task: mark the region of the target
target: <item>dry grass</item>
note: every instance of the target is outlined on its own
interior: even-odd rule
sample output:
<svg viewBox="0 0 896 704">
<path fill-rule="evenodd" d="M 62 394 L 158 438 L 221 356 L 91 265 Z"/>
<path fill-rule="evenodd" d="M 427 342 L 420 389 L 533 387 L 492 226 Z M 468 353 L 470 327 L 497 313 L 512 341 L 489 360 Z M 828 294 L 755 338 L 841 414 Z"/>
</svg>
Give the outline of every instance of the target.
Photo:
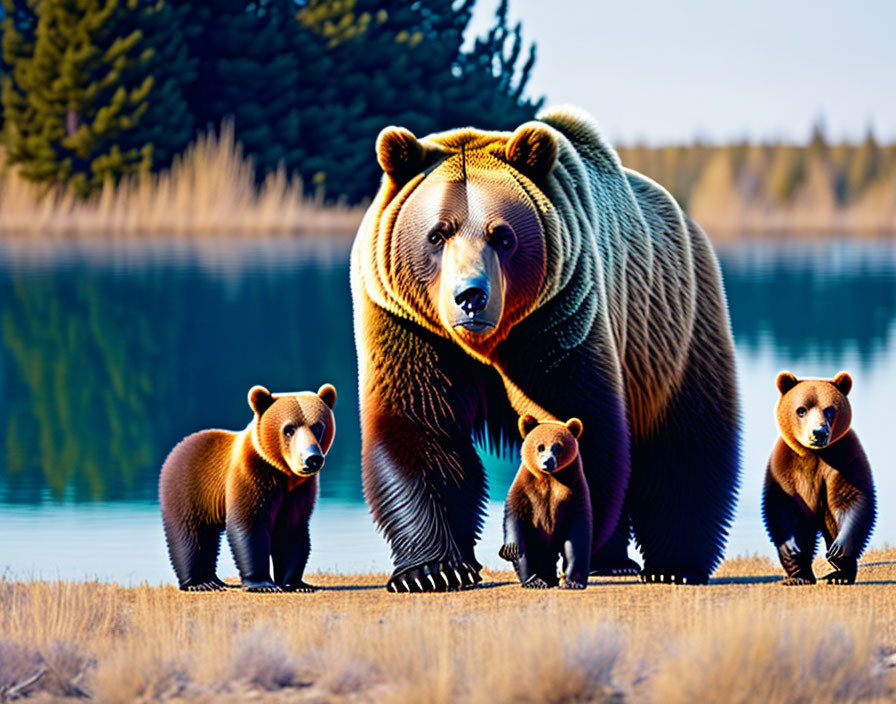
<svg viewBox="0 0 896 704">
<path fill-rule="evenodd" d="M 641 585 L 628 580 L 597 580 L 585 592 L 528 592 L 520 589 L 509 572 L 486 572 L 484 588 L 441 595 L 392 595 L 383 590 L 385 575 L 344 576 L 316 575 L 310 579 L 325 588 L 311 595 L 251 595 L 232 590 L 219 594 L 183 594 L 171 587 L 126 588 L 94 583 L 0 582 L 0 695 L 50 700 L 86 695 L 103 702 L 156 701 L 236 701 L 505 702 L 683 702 L 687 701 L 778 702 L 891 701 L 894 693 L 893 653 L 896 649 L 896 549 L 867 554 L 856 586 L 781 587 L 778 568 L 767 559 L 741 558 L 726 562 L 709 588 Z"/>
<path fill-rule="evenodd" d="M 7 167 L 0 152 L 0 241 L 27 243 L 92 240 L 119 242 L 150 239 L 179 240 L 277 238 L 309 235 L 348 239 L 354 235 L 364 211 L 362 207 L 325 206 L 319 200 L 305 197 L 299 178 L 288 178 L 283 170 L 271 174 L 259 189 L 256 184 L 253 167 L 234 138 L 232 127 L 224 126 L 219 139 L 211 134 L 198 140 L 165 172 L 126 180 L 114 187 L 111 183 L 95 197 L 83 202 L 65 188 L 47 189 L 20 178 L 15 167 Z"/>
</svg>

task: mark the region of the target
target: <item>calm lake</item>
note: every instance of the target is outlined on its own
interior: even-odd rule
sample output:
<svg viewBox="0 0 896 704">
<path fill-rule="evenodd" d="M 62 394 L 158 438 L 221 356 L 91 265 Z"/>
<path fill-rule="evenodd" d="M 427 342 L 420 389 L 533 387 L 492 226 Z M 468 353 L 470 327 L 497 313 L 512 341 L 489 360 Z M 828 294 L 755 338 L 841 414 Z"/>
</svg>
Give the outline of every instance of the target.
<svg viewBox="0 0 896 704">
<path fill-rule="evenodd" d="M 359 470 L 360 438 L 347 250 L 283 243 L 210 250 L 117 248 L 111 252 L 75 250 L 43 259 L 0 250 L 0 571 L 14 578 L 101 579 L 124 583 L 174 583 L 164 544 L 156 496 L 158 470 L 169 449 L 188 433 L 207 427 L 243 429 L 251 417 L 245 394 L 257 382 L 275 391 L 314 389 L 328 381 L 338 388 L 336 439 L 321 476 L 321 495 L 312 521 L 310 571 L 354 572 L 391 571 L 388 546 L 377 533 L 363 501 Z M 744 427 L 742 488 L 727 554 L 774 554 L 761 523 L 760 500 L 765 463 L 774 439 L 775 374 L 785 367 L 800 376 L 830 376 L 844 368 L 853 374 L 853 422 L 872 464 L 881 509 L 871 545 L 896 544 L 896 515 L 886 510 L 896 494 L 896 475 L 889 438 L 894 434 L 892 402 L 896 391 L 896 244 L 836 243 L 784 245 L 754 244 L 720 251 L 738 356 Z M 516 461 L 488 457 L 491 505 L 478 557 L 487 566 L 506 568 L 500 558 L 502 502 L 516 469 Z M 224 540 L 219 574 L 236 574 Z"/>
</svg>

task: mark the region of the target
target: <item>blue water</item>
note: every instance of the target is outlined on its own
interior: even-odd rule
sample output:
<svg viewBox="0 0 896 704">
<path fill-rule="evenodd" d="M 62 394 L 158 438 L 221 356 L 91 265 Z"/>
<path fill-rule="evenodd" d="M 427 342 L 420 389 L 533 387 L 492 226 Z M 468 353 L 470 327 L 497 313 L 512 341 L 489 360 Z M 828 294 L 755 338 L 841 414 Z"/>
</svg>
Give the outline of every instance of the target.
<svg viewBox="0 0 896 704">
<path fill-rule="evenodd" d="M 0 532 L 0 570 L 18 578 L 102 579 L 124 583 L 173 583 L 155 499 L 158 470 L 167 451 L 185 434 L 204 427 L 243 428 L 252 416 L 244 399 L 250 386 L 259 382 L 274 390 L 314 389 L 327 380 L 338 387 L 337 438 L 321 477 L 321 494 L 312 522 L 311 571 L 351 572 L 390 571 L 389 549 L 370 519 L 360 488 L 357 388 L 346 249 L 280 243 L 254 247 L 169 250 L 99 249 L 24 259 L 12 251 L 0 251 Z M 744 426 L 744 473 L 728 554 L 774 554 L 762 528 L 759 506 L 765 462 L 774 439 L 775 374 L 786 367 L 800 376 L 831 376 L 842 368 L 853 373 L 853 423 L 871 460 L 881 507 L 891 504 L 896 491 L 889 441 L 896 366 L 896 244 L 751 245 L 720 251 L 737 348 Z M 502 500 L 516 469 L 515 461 L 487 457 L 491 503 L 478 557 L 487 566 L 506 567 L 496 554 L 501 541 Z M 896 543 L 896 517 L 882 510 L 871 544 Z M 222 540 L 221 575 L 235 575 L 226 542 Z"/>
</svg>

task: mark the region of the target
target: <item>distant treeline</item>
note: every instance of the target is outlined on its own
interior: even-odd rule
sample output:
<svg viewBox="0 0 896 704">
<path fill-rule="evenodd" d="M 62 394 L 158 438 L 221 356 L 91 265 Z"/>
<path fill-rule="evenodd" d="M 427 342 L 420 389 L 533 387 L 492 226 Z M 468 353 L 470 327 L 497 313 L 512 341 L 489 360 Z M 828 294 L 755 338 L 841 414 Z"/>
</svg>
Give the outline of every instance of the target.
<svg viewBox="0 0 896 704">
<path fill-rule="evenodd" d="M 2 0 L 2 105 L 0 142 L 23 178 L 50 186 L 62 185 L 84 197 L 125 176 L 166 169 L 198 135 L 232 120 L 237 140 L 254 163 L 259 182 L 276 169 L 301 176 L 306 190 L 321 193 L 328 200 L 359 201 L 375 192 L 379 175 L 372 148 L 379 129 L 400 123 L 420 135 L 470 123 L 509 129 L 532 117 L 541 103 L 523 95 L 535 60 L 534 45 L 524 48 L 520 24 L 508 27 L 506 0 L 501 1 L 491 30 L 464 49 L 464 37 L 476 0 L 210 0 L 185 2 L 169 0 Z"/>
<path fill-rule="evenodd" d="M 685 146 L 655 147 L 636 146 L 618 149 L 624 165 L 646 174 L 666 187 L 701 225 L 717 240 L 747 235 L 783 233 L 811 236 L 859 235 L 864 236 L 896 235 L 896 144 L 880 145 L 870 130 L 861 144 L 829 143 L 821 126 L 817 125 L 807 146 L 774 143 L 751 144 L 743 142 L 719 147 L 698 143 Z"/>
</svg>

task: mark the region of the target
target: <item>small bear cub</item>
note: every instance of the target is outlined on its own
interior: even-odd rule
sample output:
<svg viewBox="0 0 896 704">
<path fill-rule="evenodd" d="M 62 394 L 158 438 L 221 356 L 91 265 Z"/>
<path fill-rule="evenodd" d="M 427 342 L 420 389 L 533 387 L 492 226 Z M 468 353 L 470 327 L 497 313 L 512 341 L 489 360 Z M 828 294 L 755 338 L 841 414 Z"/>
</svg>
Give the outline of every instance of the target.
<svg viewBox="0 0 896 704">
<path fill-rule="evenodd" d="M 768 533 L 778 552 L 781 563 L 787 575 L 781 584 L 790 585 L 814 584 L 816 580 L 812 567 L 819 530 L 827 547 L 826 558 L 835 570 L 822 578 L 830 584 L 854 584 L 857 574 L 857 562 L 868 542 L 876 517 L 876 501 L 870 466 L 858 437 L 851 428 L 851 406 L 847 396 L 852 386 L 852 379 L 847 372 L 838 373 L 832 380 L 816 379 L 799 380 L 791 373 L 782 370 L 775 382 L 781 395 L 777 403 L 776 415 L 780 436 L 774 446 L 767 467 L 762 505 L 763 516 Z"/>
<path fill-rule="evenodd" d="M 182 591 L 216 591 L 226 586 L 215 573 L 221 532 L 225 530 L 245 592 L 314 591 L 302 578 L 310 551 L 309 520 L 318 494 L 318 476 L 336 431 L 332 409 L 336 399 L 336 388 L 326 383 L 316 392 L 273 394 L 260 385 L 249 390 L 248 401 L 255 415 L 244 431 L 204 430 L 186 437 L 169 453 L 160 473 L 159 496 L 169 555 Z"/>
<path fill-rule="evenodd" d="M 545 589 L 554 586 L 571 589 L 583 589 L 587 586 L 592 536 L 592 512 L 590 496 L 579 454 L 577 438 L 581 435 L 583 427 L 579 419 L 573 418 L 565 423 L 558 421 L 538 421 L 533 415 L 525 415 L 519 419 L 519 429 L 524 440 L 521 452 L 521 466 L 505 500 L 504 544 L 499 551 L 499 557 L 512 562 L 523 588 Z M 558 580 L 557 567 L 558 555 L 563 558 L 563 580 Z"/>
</svg>

